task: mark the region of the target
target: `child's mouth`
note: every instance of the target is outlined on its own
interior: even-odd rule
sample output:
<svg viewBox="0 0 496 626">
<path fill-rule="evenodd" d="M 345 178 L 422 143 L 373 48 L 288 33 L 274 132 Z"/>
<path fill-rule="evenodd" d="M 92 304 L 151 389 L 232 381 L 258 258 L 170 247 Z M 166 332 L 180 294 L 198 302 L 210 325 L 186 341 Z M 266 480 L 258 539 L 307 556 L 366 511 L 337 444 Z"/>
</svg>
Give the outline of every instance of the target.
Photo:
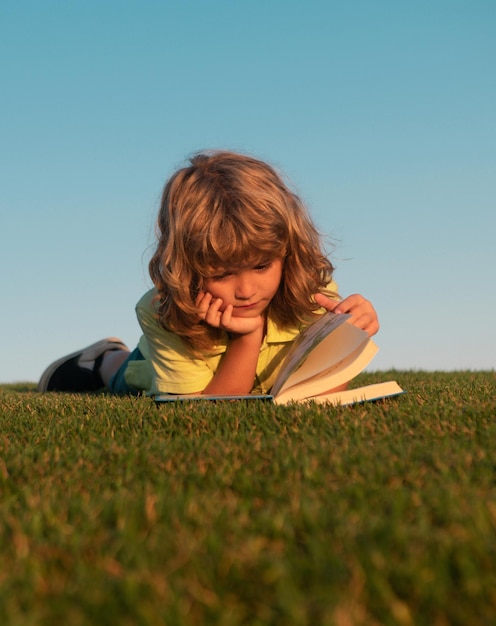
<svg viewBox="0 0 496 626">
<path fill-rule="evenodd" d="M 247 305 L 235 305 L 234 307 L 235 309 L 248 310 L 255 307 L 258 303 L 254 302 L 256 303 L 245 304 Z"/>
</svg>

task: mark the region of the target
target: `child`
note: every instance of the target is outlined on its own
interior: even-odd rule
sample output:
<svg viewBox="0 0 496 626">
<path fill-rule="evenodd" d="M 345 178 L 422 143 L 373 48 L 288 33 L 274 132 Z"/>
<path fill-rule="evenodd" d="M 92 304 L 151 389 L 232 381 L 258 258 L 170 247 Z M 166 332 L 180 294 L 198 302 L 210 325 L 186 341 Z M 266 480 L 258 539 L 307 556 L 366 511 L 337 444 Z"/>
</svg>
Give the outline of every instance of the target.
<svg viewBox="0 0 496 626">
<path fill-rule="evenodd" d="M 148 269 L 154 286 L 137 304 L 136 311 L 143 333 L 137 348 L 131 352 L 118 338 L 107 339 L 60 359 L 47 368 L 39 382 L 39 391 L 93 391 L 103 388 L 114 394 L 231 394 L 268 393 L 291 343 L 303 328 L 325 310 L 350 314 L 352 323 L 373 335 L 380 327 L 372 304 L 360 295 L 353 295 L 341 300 L 332 281 L 333 267 L 323 252 L 319 235 L 300 200 L 271 166 L 255 158 L 231 152 L 220 151 L 195 155 L 188 165 L 175 173 L 164 187 L 157 223 L 158 244 Z"/>
</svg>

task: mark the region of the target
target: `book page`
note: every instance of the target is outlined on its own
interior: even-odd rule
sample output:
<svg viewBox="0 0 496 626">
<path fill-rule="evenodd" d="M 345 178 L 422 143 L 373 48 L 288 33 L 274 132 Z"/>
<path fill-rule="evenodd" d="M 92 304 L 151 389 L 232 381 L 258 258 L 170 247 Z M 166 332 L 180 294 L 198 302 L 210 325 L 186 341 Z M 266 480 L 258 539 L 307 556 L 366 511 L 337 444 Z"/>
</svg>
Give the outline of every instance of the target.
<svg viewBox="0 0 496 626">
<path fill-rule="evenodd" d="M 389 397 L 406 393 L 394 380 L 386 382 L 374 384 L 330 394 L 318 395 L 308 399 L 320 404 L 328 403 L 332 405 L 341 405 L 343 406 L 368 401 L 373 401 L 383 399 Z M 274 399 L 275 403 L 279 403 L 278 399 Z"/>
<path fill-rule="evenodd" d="M 284 360 L 283 365 L 272 388 L 272 393 L 276 394 L 282 387 L 292 372 L 296 371 L 316 345 L 321 342 L 323 338 L 348 320 L 350 315 L 337 315 L 331 312 L 324 314 L 316 321 L 302 331 L 294 341 Z"/>
<path fill-rule="evenodd" d="M 284 386 L 275 397 L 282 402 L 293 400 L 300 400 L 324 394 L 356 377 L 369 363 L 378 351 L 378 347 L 372 340 L 367 337 L 367 340 L 360 343 L 353 352 L 344 356 L 342 360 L 332 365 L 328 370 L 324 370 L 311 377 L 289 386 Z"/>
<path fill-rule="evenodd" d="M 288 361 L 282 368 L 272 389 L 272 394 L 277 395 L 294 386 L 315 377 L 325 374 L 330 380 L 334 371 L 337 375 L 346 358 L 348 363 L 352 354 L 356 358 L 359 353 L 358 348 L 365 346 L 370 340 L 366 332 L 348 323 L 342 323 L 332 328 L 330 334 L 326 328 L 321 327 L 317 333 L 313 333 L 309 341 L 302 342 L 304 350 L 300 342 L 296 347 L 295 353 L 290 352 L 287 357 Z M 331 380 L 325 391 L 349 380 L 340 376 L 335 380 Z M 368 364 L 362 364 L 362 369 Z M 308 330 L 314 330 L 310 326 Z"/>
</svg>

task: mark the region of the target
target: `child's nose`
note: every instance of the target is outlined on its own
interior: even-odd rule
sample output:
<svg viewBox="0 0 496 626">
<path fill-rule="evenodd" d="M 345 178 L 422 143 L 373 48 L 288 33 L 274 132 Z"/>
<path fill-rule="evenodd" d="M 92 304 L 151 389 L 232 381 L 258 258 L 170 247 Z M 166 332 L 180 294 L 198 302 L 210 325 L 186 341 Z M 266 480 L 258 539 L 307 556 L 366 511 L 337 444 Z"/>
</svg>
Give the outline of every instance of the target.
<svg viewBox="0 0 496 626">
<path fill-rule="evenodd" d="M 240 273 L 237 278 L 235 294 L 237 298 L 245 300 L 249 300 L 256 293 L 256 289 L 252 276 L 248 274 Z"/>
</svg>

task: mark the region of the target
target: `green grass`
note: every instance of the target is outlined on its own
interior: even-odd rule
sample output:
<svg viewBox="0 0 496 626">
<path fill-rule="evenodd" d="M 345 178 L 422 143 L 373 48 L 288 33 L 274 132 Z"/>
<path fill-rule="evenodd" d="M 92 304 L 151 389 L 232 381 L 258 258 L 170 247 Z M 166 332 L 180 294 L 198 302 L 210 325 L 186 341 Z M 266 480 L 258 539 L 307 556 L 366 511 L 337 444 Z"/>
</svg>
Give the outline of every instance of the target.
<svg viewBox="0 0 496 626">
<path fill-rule="evenodd" d="M 283 625 L 484 625 L 496 623 L 496 378 L 494 372 L 458 373 L 387 372 L 360 376 L 357 384 L 396 378 L 409 394 L 383 402 L 337 408 L 315 406 L 278 407 L 264 403 L 183 404 L 158 408 L 148 399 L 37 394 L 32 384 L 0 386 L 0 623 L 4 626 L 59 625 Z"/>
</svg>

